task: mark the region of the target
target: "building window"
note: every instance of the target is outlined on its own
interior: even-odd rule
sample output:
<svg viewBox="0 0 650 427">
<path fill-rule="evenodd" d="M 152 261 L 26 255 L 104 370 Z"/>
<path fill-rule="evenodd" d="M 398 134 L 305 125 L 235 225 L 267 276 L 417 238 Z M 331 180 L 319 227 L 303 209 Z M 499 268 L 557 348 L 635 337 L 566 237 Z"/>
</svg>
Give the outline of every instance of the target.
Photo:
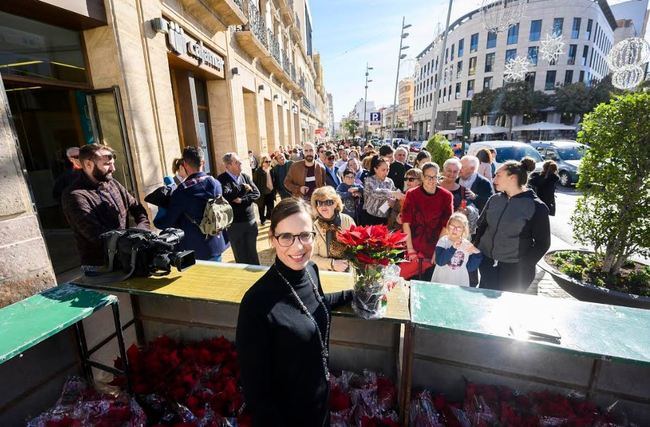
<svg viewBox="0 0 650 427">
<path fill-rule="evenodd" d="M 485 57 L 485 65 L 484 72 L 488 73 L 493 71 L 493 67 L 495 59 L 495 53 L 487 53 Z"/>
<path fill-rule="evenodd" d="M 459 82 L 460 83 L 456 83 L 455 90 L 455 97 L 456 99 L 460 98 L 461 94 L 461 83 Z"/>
<path fill-rule="evenodd" d="M 572 43 L 569 47 L 567 59 L 567 64 L 570 65 L 575 65 L 575 61 L 577 53 L 577 45 Z"/>
<path fill-rule="evenodd" d="M 485 77 L 483 83 L 483 89 L 491 89 L 492 87 L 492 85 L 493 77 Z"/>
<path fill-rule="evenodd" d="M 496 47 L 497 39 L 497 33 L 493 32 L 488 32 L 487 37 L 486 49 L 494 48 Z"/>
<path fill-rule="evenodd" d="M 584 71 L 580 71 L 579 76 L 579 82 L 584 82 Z"/>
<path fill-rule="evenodd" d="M 469 62 L 468 75 L 475 75 L 476 70 L 477 58 L 478 57 L 473 57 L 469 59 Z"/>
<path fill-rule="evenodd" d="M 463 66 L 463 61 L 458 61 L 457 66 L 457 68 L 456 77 L 459 78 L 461 77 Z"/>
<path fill-rule="evenodd" d="M 514 59 L 517 55 L 517 49 L 510 49 L 505 51 L 505 61 L 506 63 L 510 60 Z"/>
<path fill-rule="evenodd" d="M 532 88 L 534 88 L 535 83 L 536 73 L 534 72 L 528 72 L 529 73 L 526 73 L 525 79 L 524 81 Z"/>
<path fill-rule="evenodd" d="M 591 40 L 592 29 L 593 21 L 592 19 L 589 19 L 587 25 L 586 34 L 587 32 L 587 40 Z"/>
<path fill-rule="evenodd" d="M 464 52 L 464 39 L 462 39 L 458 41 L 458 58 L 462 57 Z"/>
<path fill-rule="evenodd" d="M 553 25 L 553 29 L 552 34 L 557 36 L 558 35 L 562 35 L 563 29 L 563 18 L 554 18 Z"/>
<path fill-rule="evenodd" d="M 470 47 L 470 53 L 472 53 L 476 52 L 478 48 L 479 39 L 479 35 L 480 34 L 476 33 L 471 36 Z"/>
<path fill-rule="evenodd" d="M 473 80 L 468 80 L 467 85 L 467 97 L 470 98 L 473 96 L 474 92 L 474 85 L 475 81 Z"/>
<path fill-rule="evenodd" d="M 445 51 L 445 65 L 448 61 L 449 57 L 449 48 L 446 48 Z"/>
<path fill-rule="evenodd" d="M 528 58 L 531 63 L 531 64 L 536 66 L 538 63 L 538 52 L 539 48 L 535 46 L 528 48 Z"/>
<path fill-rule="evenodd" d="M 589 46 L 587 45 L 585 45 L 583 49 L 582 60 L 582 66 L 586 66 L 587 64 L 587 60 L 589 53 Z"/>
<path fill-rule="evenodd" d="M 529 41 L 539 41 L 541 36 L 542 20 L 534 20 L 530 22 L 532 23 L 531 24 L 529 36 Z"/>
<path fill-rule="evenodd" d="M 519 23 L 515 24 L 517 25 L 512 26 L 508 29 L 507 42 L 508 45 L 515 44 L 517 44 L 518 40 L 519 28 Z"/>
<path fill-rule="evenodd" d="M 581 24 L 581 18 L 579 17 L 574 17 L 573 21 L 572 32 L 572 39 L 578 39 L 579 37 L 580 30 Z"/>
<path fill-rule="evenodd" d="M 556 71 L 554 70 L 549 70 L 546 75 L 545 86 L 545 90 L 554 90 L 555 86 L 556 75 Z"/>
<path fill-rule="evenodd" d="M 451 46 L 450 56 L 450 60 L 452 61 L 454 60 L 455 46 L 453 43 Z"/>
<path fill-rule="evenodd" d="M 565 74 L 564 83 L 566 85 L 568 85 L 572 83 L 573 77 L 573 70 L 566 70 Z"/>
</svg>

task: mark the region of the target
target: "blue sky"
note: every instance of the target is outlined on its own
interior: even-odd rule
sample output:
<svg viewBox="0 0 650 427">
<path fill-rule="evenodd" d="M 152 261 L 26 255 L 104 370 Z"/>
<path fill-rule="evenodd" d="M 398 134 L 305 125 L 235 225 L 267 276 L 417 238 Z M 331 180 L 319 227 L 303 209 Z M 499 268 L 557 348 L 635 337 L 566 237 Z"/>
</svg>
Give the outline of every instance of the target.
<svg viewBox="0 0 650 427">
<path fill-rule="evenodd" d="M 373 101 L 378 105 L 391 105 L 393 99 L 401 20 L 404 15 L 407 23 L 413 26 L 406 31 L 411 35 L 404 42 L 411 47 L 406 52 L 408 56 L 406 65 L 401 68 L 400 77 L 404 77 L 412 72 L 414 61 L 408 58 L 415 58 L 432 40 L 439 21 L 444 26 L 447 10 L 448 0 L 310 0 L 310 6 L 313 23 L 313 48 L 321 54 L 324 71 L 325 89 L 333 95 L 335 120 L 338 121 L 352 109 L 357 101 L 363 97 L 366 61 L 373 67 L 368 92 L 368 100 Z M 478 0 L 455 0 L 452 12 L 452 20 L 477 7 Z"/>
</svg>

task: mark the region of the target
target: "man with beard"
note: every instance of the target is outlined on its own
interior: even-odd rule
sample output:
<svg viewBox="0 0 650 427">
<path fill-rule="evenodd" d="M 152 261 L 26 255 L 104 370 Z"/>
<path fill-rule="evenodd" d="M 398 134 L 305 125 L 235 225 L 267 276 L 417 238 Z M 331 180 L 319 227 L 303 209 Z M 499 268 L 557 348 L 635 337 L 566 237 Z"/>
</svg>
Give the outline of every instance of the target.
<svg viewBox="0 0 650 427">
<path fill-rule="evenodd" d="M 316 162 L 314 156 L 315 152 L 313 143 L 305 143 L 303 149 L 305 159 L 293 163 L 290 168 L 284 181 L 285 188 L 290 191 L 294 197 L 301 198 L 310 201 L 314 190 L 325 185 L 325 168 L 320 163 Z"/>
<path fill-rule="evenodd" d="M 63 192 L 62 199 L 63 211 L 69 224 L 73 230 L 81 260 L 83 272 L 93 271 L 104 264 L 103 243 L 99 236 L 106 231 L 127 229 L 128 225 L 128 214 L 132 216 L 137 228 L 150 229 L 150 225 L 145 208 L 118 182 L 111 176 L 115 171 L 115 153 L 109 146 L 98 144 L 89 144 L 79 149 L 79 161 L 82 171 L 80 177 Z"/>
</svg>

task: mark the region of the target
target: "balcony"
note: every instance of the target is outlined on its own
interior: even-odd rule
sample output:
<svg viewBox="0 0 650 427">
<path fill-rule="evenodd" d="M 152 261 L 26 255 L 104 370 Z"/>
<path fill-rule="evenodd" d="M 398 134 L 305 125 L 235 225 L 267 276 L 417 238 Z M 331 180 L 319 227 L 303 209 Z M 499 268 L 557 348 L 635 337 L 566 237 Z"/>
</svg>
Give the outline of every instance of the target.
<svg viewBox="0 0 650 427">
<path fill-rule="evenodd" d="M 267 39 L 267 51 L 264 55 L 260 56 L 260 61 L 265 68 L 270 72 L 274 74 L 283 81 L 282 76 L 284 71 L 282 67 L 282 60 L 280 55 L 280 51 L 279 42 L 277 38 L 270 29 L 268 30 Z"/>
<path fill-rule="evenodd" d="M 301 29 L 300 25 L 300 20 L 297 13 L 295 13 L 295 20 L 294 25 L 292 25 L 290 29 L 291 31 L 292 36 L 295 40 L 297 42 L 302 40 Z"/>
<path fill-rule="evenodd" d="M 246 14 L 248 19 L 248 23 L 242 27 L 238 28 L 235 34 L 235 38 L 242 49 L 252 57 L 257 57 L 261 58 L 269 55 L 267 44 L 267 29 L 258 9 L 252 2 L 248 2 L 246 9 Z"/>
<path fill-rule="evenodd" d="M 287 1 L 284 6 L 280 9 L 282 17 L 286 26 L 290 27 L 294 22 L 294 9 L 293 0 L 287 0 Z"/>
<path fill-rule="evenodd" d="M 206 0 L 205 5 L 195 0 L 179 0 L 180 4 L 203 25 L 209 28 L 216 28 L 225 30 L 227 26 L 236 25 L 245 25 L 248 20 L 246 15 L 242 6 L 242 0 Z"/>
</svg>

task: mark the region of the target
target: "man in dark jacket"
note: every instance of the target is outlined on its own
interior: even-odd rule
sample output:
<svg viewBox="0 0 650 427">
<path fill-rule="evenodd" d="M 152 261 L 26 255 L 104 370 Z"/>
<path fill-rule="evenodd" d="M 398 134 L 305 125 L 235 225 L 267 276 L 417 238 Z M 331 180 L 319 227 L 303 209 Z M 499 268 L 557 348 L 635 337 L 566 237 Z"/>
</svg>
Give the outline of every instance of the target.
<svg viewBox="0 0 650 427">
<path fill-rule="evenodd" d="M 481 213 L 488 200 L 494 193 L 491 183 L 477 172 L 479 164 L 479 159 L 475 156 L 467 155 L 461 158 L 461 162 L 462 166 L 460 171 L 459 184 L 472 192 L 468 196 L 478 208 Z"/>
<path fill-rule="evenodd" d="M 326 181 L 325 179 L 326 184 L 336 189 L 341 182 L 338 173 L 338 168 L 336 168 L 335 163 L 336 156 L 332 151 L 328 150 L 325 152 L 324 163 L 326 175 L 325 174 Z"/>
<path fill-rule="evenodd" d="M 226 171 L 218 176 L 223 189 L 223 196 L 231 205 L 233 209 L 233 222 L 228 229 L 228 234 L 236 262 L 241 263 L 259 265 L 259 260 L 256 246 L 258 230 L 254 212 L 253 203 L 260 197 L 260 193 L 250 177 L 242 172 L 242 162 L 236 153 L 231 152 L 224 155 L 223 160 Z"/>
<path fill-rule="evenodd" d="M 190 146 L 184 149 L 182 155 L 183 167 L 189 176 L 172 192 L 170 203 L 164 215 L 154 218 L 154 225 L 160 229 L 171 227 L 182 229 L 185 234 L 180 244 L 180 250 L 194 250 L 196 259 L 202 260 L 221 261 L 221 256 L 227 247 L 227 243 L 223 233 L 213 236 L 205 236 L 199 228 L 207 201 L 222 194 L 221 184 L 214 178 L 203 171 L 204 161 L 202 149 Z"/>
<path fill-rule="evenodd" d="M 284 181 L 288 173 L 290 166 L 291 168 L 292 161 L 286 159 L 286 155 L 280 152 L 275 156 L 276 165 L 272 169 L 271 173 L 274 187 L 282 199 L 286 198 L 291 197 L 291 193 L 287 189 L 284 184 Z"/>
<path fill-rule="evenodd" d="M 112 176 L 115 170 L 115 153 L 109 146 L 98 144 L 87 144 L 79 150 L 79 161 L 83 172 L 77 180 L 65 189 L 62 196 L 62 205 L 64 214 L 74 234 L 81 260 L 83 272 L 89 272 L 95 270 L 100 266 L 104 265 L 104 256 L 103 243 L 99 236 L 104 233 L 113 230 L 125 230 L 128 226 L 128 214 L 132 216 L 137 228 L 149 229 L 150 225 L 146 211 L 142 205 L 116 180 Z"/>
<path fill-rule="evenodd" d="M 408 155 L 408 151 L 405 147 L 401 146 L 395 150 L 394 155 L 394 161 L 390 165 L 388 177 L 392 179 L 397 189 L 404 191 L 404 178 L 406 171 L 410 170 L 412 166 L 406 163 Z"/>
</svg>

